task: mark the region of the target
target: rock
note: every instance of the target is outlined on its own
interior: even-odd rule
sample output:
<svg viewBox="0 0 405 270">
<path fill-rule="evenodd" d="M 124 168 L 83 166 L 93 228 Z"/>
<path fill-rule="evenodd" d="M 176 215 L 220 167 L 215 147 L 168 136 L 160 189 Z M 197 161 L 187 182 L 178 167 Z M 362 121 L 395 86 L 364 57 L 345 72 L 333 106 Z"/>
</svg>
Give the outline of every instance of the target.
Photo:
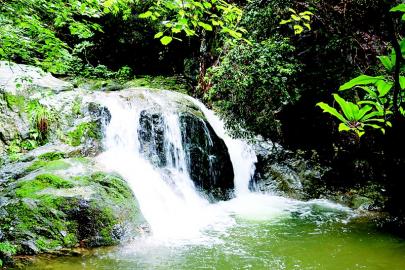
<svg viewBox="0 0 405 270">
<path fill-rule="evenodd" d="M 308 200 L 321 198 L 331 200 L 354 209 L 370 211 L 382 210 L 387 200 L 387 196 L 384 195 L 384 188 L 372 182 L 348 188 L 337 188 L 327 182 L 327 173 L 331 169 L 321 166 L 316 160 L 316 153 L 311 153 L 314 157 L 304 158 L 302 153 L 298 151 L 296 153 L 286 150 L 280 145 L 258 138 L 253 146 L 258 158 L 255 175 L 250 187 L 253 190 L 269 193 L 273 193 L 298 199 Z M 365 164 L 358 162 L 358 166 Z"/>
<path fill-rule="evenodd" d="M 12 63 L 13 62 L 0 61 L 0 88 L 6 89 L 12 94 L 18 94 L 19 90 L 23 88 L 31 88 L 46 89 L 51 90 L 56 93 L 64 91 L 73 90 L 73 85 L 67 82 L 65 82 L 54 77 L 49 73 L 47 73 L 38 68 L 31 66 Z"/>
<path fill-rule="evenodd" d="M 164 119 L 162 114 L 158 113 L 149 112 L 145 110 L 141 112 L 139 123 L 139 138 L 141 151 L 155 166 L 162 167 L 166 166 L 167 164 L 166 156 L 168 155 L 167 150 L 168 150 L 165 146 L 165 139 L 164 134 L 165 124 Z"/>
<path fill-rule="evenodd" d="M 234 187 L 233 180 L 233 169 L 228 150 L 222 139 L 218 137 L 213 129 L 206 120 L 202 112 L 187 102 L 178 104 L 180 113 L 179 122 L 181 131 L 182 145 L 186 154 L 187 168 L 194 183 L 199 190 L 213 200 L 218 200 L 229 199 L 232 193 Z M 176 151 L 165 136 L 167 125 L 164 114 L 156 106 L 149 110 L 145 110 L 141 112 L 139 127 L 139 137 L 141 152 L 156 166 L 162 168 L 168 166 L 176 166 L 174 163 Z"/>
<path fill-rule="evenodd" d="M 182 133 L 183 145 L 186 153 L 188 166 L 191 178 L 199 189 L 206 192 L 211 195 L 216 199 L 225 199 L 230 197 L 234 187 L 233 177 L 234 178 L 233 168 L 227 148 L 223 140 L 217 136 L 210 124 L 203 118 L 196 117 L 196 115 L 191 113 L 182 113 L 180 117 L 180 121 Z"/>
<path fill-rule="evenodd" d="M 263 192 L 268 192 L 299 199 L 304 199 L 317 198 L 322 194 L 324 186 L 324 182 L 322 178 L 327 169 L 322 167 L 315 161 L 311 160 L 307 160 L 296 153 L 286 150 L 280 145 L 263 139 L 259 137 L 253 145 L 258 159 L 255 174 L 252 182 L 249 188 Z"/>
<path fill-rule="evenodd" d="M 65 160 L 72 164 L 70 168 L 50 171 L 46 164 L 31 172 L 27 173 L 25 177 L 12 181 L 2 182 L 1 187 L 1 197 L 8 199 L 0 201 L 0 208 L 5 211 L 0 217 L 0 230 L 2 234 L 2 241 L 6 241 L 17 248 L 17 254 L 34 254 L 74 247 L 78 245 L 86 247 L 91 247 L 116 244 L 123 239 L 137 234 L 137 227 L 145 223 L 135 198 L 124 180 L 117 175 L 94 171 L 95 166 L 91 163 L 85 163 L 89 168 L 85 170 L 79 168 L 79 161 L 74 165 L 71 161 Z"/>
</svg>

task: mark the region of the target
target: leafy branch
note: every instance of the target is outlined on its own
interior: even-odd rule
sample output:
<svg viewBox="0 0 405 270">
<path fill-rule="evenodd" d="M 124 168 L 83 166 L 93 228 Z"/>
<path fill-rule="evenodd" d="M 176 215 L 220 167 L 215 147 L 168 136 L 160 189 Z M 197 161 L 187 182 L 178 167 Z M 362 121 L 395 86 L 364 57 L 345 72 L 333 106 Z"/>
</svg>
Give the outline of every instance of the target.
<svg viewBox="0 0 405 270">
<path fill-rule="evenodd" d="M 363 96 L 354 103 L 345 100 L 336 94 L 332 94 L 339 105 L 341 113 L 334 108 L 323 102 L 317 104 L 323 111 L 332 115 L 340 121 L 339 131 L 343 131 L 354 132 L 359 138 L 366 132 L 365 127 L 369 127 L 378 129 L 385 133 L 386 127 L 392 127 L 391 118 L 392 115 L 398 117 L 402 115 L 405 116 L 405 110 L 402 103 L 402 98 L 405 88 L 405 77 L 401 73 L 405 71 L 404 61 L 405 45 L 405 39 L 398 41 L 393 22 L 389 19 L 388 26 L 392 49 L 389 55 L 385 55 L 377 57 L 386 72 L 378 76 L 371 76 L 363 74 L 342 85 L 339 89 L 341 91 L 352 90 L 362 90 Z M 389 10 L 392 12 L 399 12 L 404 13 L 401 20 L 405 20 L 405 4 L 401 4 Z"/>
</svg>

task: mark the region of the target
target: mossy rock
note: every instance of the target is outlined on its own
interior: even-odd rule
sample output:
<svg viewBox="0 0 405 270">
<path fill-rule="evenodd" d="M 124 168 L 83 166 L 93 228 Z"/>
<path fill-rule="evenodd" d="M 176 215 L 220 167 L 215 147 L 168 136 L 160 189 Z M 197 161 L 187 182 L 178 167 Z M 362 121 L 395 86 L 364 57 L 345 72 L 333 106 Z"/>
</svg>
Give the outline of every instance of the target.
<svg viewBox="0 0 405 270">
<path fill-rule="evenodd" d="M 93 247 L 118 244 L 122 239 L 135 235 L 137 231 L 137 227 L 145 223 L 136 200 L 126 182 L 117 175 L 96 172 L 90 175 L 70 177 L 66 179 L 54 174 L 41 174 L 32 179 L 21 179 L 5 185 L 0 197 L 0 242 L 7 243 L 15 249 L 16 254 L 33 254 L 50 252 L 64 248 L 83 247 Z M 0 259 L 7 260 L 7 256 L 0 252 Z"/>
<path fill-rule="evenodd" d="M 74 128 L 72 131 L 68 132 L 67 137 L 67 143 L 72 146 L 78 146 L 83 143 L 84 143 L 86 139 L 91 139 L 100 140 L 102 136 L 101 133 L 101 129 L 99 125 L 95 122 L 83 122 Z"/>
</svg>

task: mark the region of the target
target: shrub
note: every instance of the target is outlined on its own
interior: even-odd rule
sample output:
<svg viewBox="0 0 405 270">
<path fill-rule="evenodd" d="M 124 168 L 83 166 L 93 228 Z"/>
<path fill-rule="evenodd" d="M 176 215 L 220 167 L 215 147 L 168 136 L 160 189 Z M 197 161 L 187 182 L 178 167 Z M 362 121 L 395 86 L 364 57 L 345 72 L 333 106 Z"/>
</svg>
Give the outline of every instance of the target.
<svg viewBox="0 0 405 270">
<path fill-rule="evenodd" d="M 249 45 L 243 44 L 234 47 L 225 55 L 220 64 L 209 71 L 209 79 L 212 86 L 206 97 L 225 116 L 226 124 L 241 135 L 241 130 L 246 129 L 273 138 L 280 136 L 280 124 L 277 118 L 277 114 L 285 105 L 290 104 L 297 100 L 299 96 L 298 91 L 292 84 L 294 76 L 299 69 L 299 64 L 291 56 L 294 50 L 286 39 L 274 38 L 269 39 Z"/>
</svg>

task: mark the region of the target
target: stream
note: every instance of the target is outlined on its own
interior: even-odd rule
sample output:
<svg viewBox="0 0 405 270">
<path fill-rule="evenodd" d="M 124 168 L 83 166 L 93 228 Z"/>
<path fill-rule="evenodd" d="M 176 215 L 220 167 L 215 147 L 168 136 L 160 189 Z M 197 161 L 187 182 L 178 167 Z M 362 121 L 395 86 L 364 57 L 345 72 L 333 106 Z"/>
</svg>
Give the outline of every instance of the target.
<svg viewBox="0 0 405 270">
<path fill-rule="evenodd" d="M 231 200 L 213 202 L 197 189 L 190 176 L 190 159 L 185 148 L 180 119 L 174 102 L 164 97 L 164 92 L 155 93 L 146 91 L 144 97 L 152 110 L 158 110 L 162 120 L 159 136 L 163 137 L 159 151 L 154 148 L 148 159 L 142 149 L 142 142 L 139 135 L 143 130 L 139 124 L 142 111 L 136 102 L 132 101 L 126 93 L 107 94 L 102 102 L 111 114 L 111 120 L 106 124 L 104 143 L 106 151 L 96 158 L 106 171 L 118 172 L 127 181 L 139 203 L 142 212 L 150 227 L 151 232 L 138 236 L 115 247 L 92 249 L 79 256 L 64 257 L 38 256 L 27 269 L 235 269 L 401 269 L 405 269 L 405 241 L 378 231 L 375 224 L 350 209 L 326 200 L 315 200 L 304 202 L 278 196 L 250 191 L 248 187 L 253 174 L 256 157 L 248 144 L 241 140 L 233 139 L 226 134 L 223 122 L 211 111 L 198 101 L 190 98 L 188 99 L 202 111 L 215 132 L 226 143 L 234 173 L 234 196 Z M 150 157 L 161 157 L 164 152 L 164 166 L 156 167 Z M 208 145 L 212 143 L 207 127 L 206 135 Z"/>
</svg>

